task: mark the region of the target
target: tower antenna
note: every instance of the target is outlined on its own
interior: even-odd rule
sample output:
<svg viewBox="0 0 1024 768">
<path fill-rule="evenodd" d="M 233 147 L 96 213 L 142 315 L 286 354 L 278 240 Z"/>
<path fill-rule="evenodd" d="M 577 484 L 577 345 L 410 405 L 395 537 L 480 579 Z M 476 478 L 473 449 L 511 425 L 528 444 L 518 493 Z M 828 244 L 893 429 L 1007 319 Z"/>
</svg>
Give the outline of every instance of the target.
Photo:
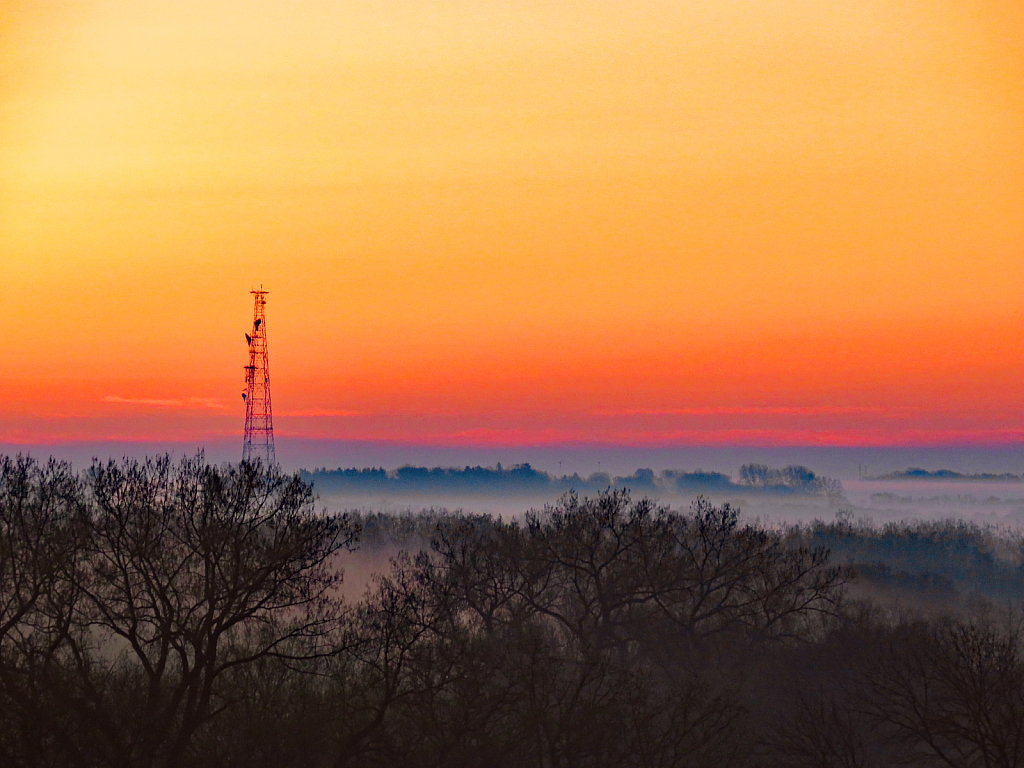
<svg viewBox="0 0 1024 768">
<path fill-rule="evenodd" d="M 249 291 L 255 296 L 254 318 L 251 334 L 246 334 L 249 351 L 249 363 L 246 367 L 246 390 L 242 396 L 246 406 L 245 425 L 242 460 L 250 462 L 261 461 L 268 467 L 276 463 L 274 443 L 265 311 L 267 291 L 261 289 Z"/>
</svg>

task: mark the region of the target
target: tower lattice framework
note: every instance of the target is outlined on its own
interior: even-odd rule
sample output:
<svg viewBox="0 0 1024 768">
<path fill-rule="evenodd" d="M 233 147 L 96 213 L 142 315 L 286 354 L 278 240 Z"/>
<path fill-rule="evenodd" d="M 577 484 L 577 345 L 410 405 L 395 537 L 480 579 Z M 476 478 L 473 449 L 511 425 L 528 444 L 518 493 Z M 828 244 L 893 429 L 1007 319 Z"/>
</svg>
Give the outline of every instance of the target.
<svg viewBox="0 0 1024 768">
<path fill-rule="evenodd" d="M 246 390 L 242 396 L 246 406 L 245 427 L 242 460 L 252 462 L 259 460 L 267 467 L 276 464 L 275 455 L 265 312 L 267 292 L 262 287 L 258 290 L 251 291 L 255 298 L 254 317 L 251 334 L 246 334 L 249 351 L 249 364 L 245 366 L 246 378 Z"/>
</svg>

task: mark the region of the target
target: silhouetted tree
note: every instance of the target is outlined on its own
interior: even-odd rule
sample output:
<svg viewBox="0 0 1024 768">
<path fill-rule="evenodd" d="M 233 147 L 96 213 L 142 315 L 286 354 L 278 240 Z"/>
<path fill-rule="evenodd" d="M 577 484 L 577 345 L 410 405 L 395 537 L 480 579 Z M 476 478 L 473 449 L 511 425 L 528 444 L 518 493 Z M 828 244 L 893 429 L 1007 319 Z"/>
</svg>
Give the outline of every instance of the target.
<svg viewBox="0 0 1024 768">
<path fill-rule="evenodd" d="M 0 725 L 0 763 L 59 764 L 62 747 L 54 742 L 51 724 L 66 722 L 64 688 L 59 672 L 63 638 L 70 632 L 71 610 L 78 592 L 72 578 L 80 564 L 80 520 L 83 513 L 82 485 L 68 465 L 51 460 L 43 466 L 27 456 L 0 459 Z"/>
<path fill-rule="evenodd" d="M 48 723 L 64 764 L 127 766 L 177 766 L 188 760 L 190 742 L 198 730 L 234 702 L 235 693 L 217 685 L 227 671 L 273 655 L 305 657 L 332 652 L 331 637 L 342 615 L 334 590 L 340 579 L 335 557 L 356 535 L 345 518 L 315 513 L 310 488 L 298 479 L 252 464 L 226 468 L 210 467 L 201 455 L 172 466 L 168 456 L 154 461 L 94 464 L 77 499 L 85 510 L 77 517 L 78 539 L 76 565 L 63 571 L 54 590 L 72 597 L 59 603 L 48 601 L 53 610 L 36 636 L 48 651 L 46 666 L 24 657 L 43 677 L 35 681 L 61 693 L 68 716 Z"/>
<path fill-rule="evenodd" d="M 899 625 L 880 638 L 880 652 L 866 673 L 861 708 L 879 723 L 891 728 L 896 736 L 920 761 L 936 761 L 951 768 L 979 766 L 1009 768 L 1024 764 L 1024 665 L 1020 657 L 1021 632 L 998 627 L 985 618 L 964 622 L 944 622 L 929 624 L 918 621 Z"/>
</svg>

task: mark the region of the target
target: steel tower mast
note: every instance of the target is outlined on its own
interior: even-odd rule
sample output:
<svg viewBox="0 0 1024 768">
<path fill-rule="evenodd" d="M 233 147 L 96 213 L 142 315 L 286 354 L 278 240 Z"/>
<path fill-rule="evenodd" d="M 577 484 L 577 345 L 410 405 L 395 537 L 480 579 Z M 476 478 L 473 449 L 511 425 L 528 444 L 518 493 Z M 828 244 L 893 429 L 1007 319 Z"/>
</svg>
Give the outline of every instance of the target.
<svg viewBox="0 0 1024 768">
<path fill-rule="evenodd" d="M 275 455 L 265 315 L 266 296 L 268 292 L 261 288 L 251 291 L 255 298 L 254 317 L 251 334 L 246 334 L 249 351 L 249 363 L 246 367 L 246 390 L 242 395 L 246 405 L 245 427 L 242 460 L 252 462 L 261 461 L 266 467 L 276 464 Z"/>
</svg>

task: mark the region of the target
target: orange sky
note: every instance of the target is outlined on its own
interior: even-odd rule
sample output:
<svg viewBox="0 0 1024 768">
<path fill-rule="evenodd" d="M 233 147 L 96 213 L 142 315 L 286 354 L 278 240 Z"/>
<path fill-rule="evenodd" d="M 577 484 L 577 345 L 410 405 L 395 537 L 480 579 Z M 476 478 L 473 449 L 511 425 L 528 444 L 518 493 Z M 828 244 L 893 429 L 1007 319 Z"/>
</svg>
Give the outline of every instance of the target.
<svg viewBox="0 0 1024 768">
<path fill-rule="evenodd" d="M 5 0 L 0 18 L 0 442 L 197 440 L 241 433 L 243 374 L 253 285 L 269 288 L 268 330 L 277 436 L 491 444 L 544 442 L 842 444 L 1024 442 L 1024 9 L 1019 0 L 520 0 L 199 1 Z"/>
</svg>

